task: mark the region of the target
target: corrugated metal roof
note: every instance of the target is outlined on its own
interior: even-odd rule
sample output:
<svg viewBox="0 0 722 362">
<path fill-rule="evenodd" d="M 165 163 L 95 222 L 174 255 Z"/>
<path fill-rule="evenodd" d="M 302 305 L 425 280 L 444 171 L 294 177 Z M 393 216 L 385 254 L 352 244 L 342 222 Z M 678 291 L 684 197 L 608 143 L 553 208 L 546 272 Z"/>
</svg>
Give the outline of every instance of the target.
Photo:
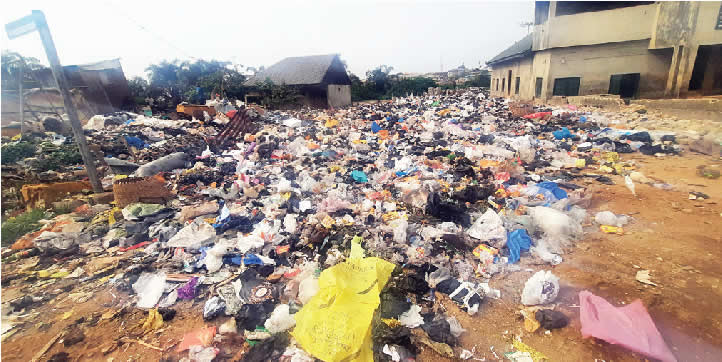
<svg viewBox="0 0 722 362">
<path fill-rule="evenodd" d="M 487 62 L 489 65 L 516 58 L 524 55 L 531 52 L 533 43 L 533 33 L 529 33 L 529 34 L 514 44 L 497 55 Z"/>
<path fill-rule="evenodd" d="M 252 86 L 260 82 L 264 82 L 268 77 L 274 84 L 299 85 L 305 85 L 318 84 L 322 82 L 330 66 L 338 54 L 328 54 L 326 55 L 321 55 L 294 57 L 289 57 L 282 60 L 250 78 L 244 84 L 248 86 Z"/>
</svg>

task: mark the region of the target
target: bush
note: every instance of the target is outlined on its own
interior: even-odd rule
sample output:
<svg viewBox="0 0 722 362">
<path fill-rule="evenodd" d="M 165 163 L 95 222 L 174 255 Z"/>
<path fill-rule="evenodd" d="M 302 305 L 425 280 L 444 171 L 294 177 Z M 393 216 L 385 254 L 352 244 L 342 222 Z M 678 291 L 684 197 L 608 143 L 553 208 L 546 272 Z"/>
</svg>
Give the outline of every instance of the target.
<svg viewBox="0 0 722 362">
<path fill-rule="evenodd" d="M 76 144 L 65 144 L 48 153 L 41 159 L 34 162 L 32 166 L 39 171 L 49 171 L 51 170 L 56 171 L 65 166 L 75 165 L 83 162 L 82 157 Z"/>
<path fill-rule="evenodd" d="M 13 217 L 12 217 L 3 222 L 1 228 L 1 243 L 4 247 L 10 245 L 25 234 L 39 230 L 42 226 L 38 221 L 49 216 L 46 212 L 40 209 L 34 209 Z"/>
<path fill-rule="evenodd" d="M 2 157 L 2 164 L 5 165 L 9 164 L 13 164 L 26 158 L 34 156 L 36 149 L 36 145 L 33 143 L 25 141 L 19 141 L 21 142 L 4 144 L 1 149 Z"/>
</svg>

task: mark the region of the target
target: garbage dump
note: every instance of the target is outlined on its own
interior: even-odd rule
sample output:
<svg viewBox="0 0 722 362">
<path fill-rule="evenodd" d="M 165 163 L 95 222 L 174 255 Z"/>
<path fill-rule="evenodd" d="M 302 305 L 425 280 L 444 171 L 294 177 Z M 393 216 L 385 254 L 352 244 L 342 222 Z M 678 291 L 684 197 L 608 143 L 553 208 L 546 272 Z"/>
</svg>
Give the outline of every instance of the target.
<svg viewBox="0 0 722 362">
<path fill-rule="evenodd" d="M 43 228 L 23 236 L 9 249 L 3 249 L 3 261 L 15 270 L 3 269 L 3 287 L 23 288 L 30 298 L 12 299 L 16 315 L 34 310 L 62 293 L 76 302 L 91 298 L 100 290 L 110 290 L 117 299 L 103 302 L 107 311 L 93 323 L 141 314 L 143 323 L 132 337 L 119 338 L 108 350 L 135 343 L 186 360 L 375 360 L 409 360 L 426 348 L 451 358 L 470 358 L 475 352 L 460 348 L 460 339 L 474 325 L 465 325 L 448 312 L 451 305 L 470 316 L 495 312 L 483 306 L 505 296 L 498 281 L 507 275 L 522 274 L 526 282 L 511 302 L 536 308 L 525 316 L 548 330 L 568 327 L 568 316 L 550 309 L 565 284 L 552 272 L 581 237 L 601 226 L 620 228 L 635 219 L 609 211 L 590 215 L 587 184 L 612 184 L 611 174 L 625 176 L 630 184 L 656 181 L 630 177 L 635 165 L 620 160 L 620 153 L 675 154 L 681 150 L 667 133 L 611 129 L 591 115 L 559 107 L 535 109 L 529 117 L 511 116 L 508 102 L 478 90 L 440 96 L 415 96 L 335 110 L 260 111 L 242 108 L 216 114 L 212 119 L 170 120 L 128 113 L 95 116 L 86 130 L 90 144 L 98 146 L 106 196 L 80 194 L 71 212 L 44 221 Z M 612 323 L 594 328 L 588 309 L 605 301 L 581 294 L 583 332 L 667 361 L 674 359 L 655 333 L 655 346 L 641 347 L 631 337 L 615 336 Z M 203 319 L 203 326 L 179 333 L 171 326 L 179 322 L 176 313 L 190 311 Z M 158 330 L 175 341 L 173 349 L 157 347 L 139 337 Z M 73 165 L 45 176 L 45 181 L 72 179 Z M 531 355 L 539 352 L 517 340 L 512 354 Z M 20 165 L 31 170 L 36 159 L 19 159 Z M 608 313 L 629 313 L 604 305 Z"/>
</svg>

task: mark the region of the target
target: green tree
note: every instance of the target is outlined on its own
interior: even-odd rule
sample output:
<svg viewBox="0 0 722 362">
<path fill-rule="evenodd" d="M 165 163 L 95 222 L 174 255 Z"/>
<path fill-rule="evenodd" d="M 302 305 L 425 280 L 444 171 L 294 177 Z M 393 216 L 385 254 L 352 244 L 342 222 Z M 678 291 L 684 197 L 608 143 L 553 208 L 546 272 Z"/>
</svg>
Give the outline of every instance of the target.
<svg viewBox="0 0 722 362">
<path fill-rule="evenodd" d="M 412 78 L 406 78 L 392 81 L 385 97 L 390 98 L 394 96 L 407 96 L 412 94 L 417 95 L 427 92 L 429 87 L 436 87 L 436 83 L 433 79 L 424 77 L 416 77 Z"/>
<path fill-rule="evenodd" d="M 23 85 L 26 89 L 38 87 L 39 83 L 34 79 L 32 72 L 48 67 L 43 66 L 37 58 L 31 57 L 24 57 L 17 52 L 3 51 L 1 55 L 1 66 L 2 90 L 17 90 L 19 87 L 19 73 L 22 66 L 23 70 Z"/>
<path fill-rule="evenodd" d="M 136 76 L 128 81 L 128 85 L 132 96 L 136 98 L 146 98 L 149 94 L 149 86 L 148 81 L 141 77 Z"/>
<path fill-rule="evenodd" d="M 389 77 L 390 72 L 393 70 L 393 67 L 385 65 L 382 65 L 374 69 L 367 71 L 366 76 L 367 82 L 371 82 L 374 86 L 376 93 L 381 94 L 385 94 L 390 80 Z"/>
<path fill-rule="evenodd" d="M 279 85 L 272 82 L 270 78 L 266 78 L 265 82 L 257 82 L 255 88 L 262 96 L 261 105 L 269 109 L 294 108 L 301 106 L 301 96 L 297 90 L 284 84 Z"/>
<path fill-rule="evenodd" d="M 233 65 L 229 62 L 224 61 L 199 59 L 194 61 L 163 61 L 157 64 L 150 65 L 146 70 L 149 80 L 148 95 L 162 102 L 166 100 L 167 106 L 172 107 L 183 101 L 194 102 L 198 101 L 198 88 L 202 92 L 203 98 L 209 98 L 217 93 L 232 99 L 242 99 L 246 91 L 243 83 L 246 79 L 240 70 L 241 65 Z"/>
<path fill-rule="evenodd" d="M 490 87 L 491 80 L 490 76 L 491 75 L 486 72 L 473 77 L 468 81 L 464 83 L 465 88 L 466 87 L 483 87 L 487 88 Z"/>
</svg>

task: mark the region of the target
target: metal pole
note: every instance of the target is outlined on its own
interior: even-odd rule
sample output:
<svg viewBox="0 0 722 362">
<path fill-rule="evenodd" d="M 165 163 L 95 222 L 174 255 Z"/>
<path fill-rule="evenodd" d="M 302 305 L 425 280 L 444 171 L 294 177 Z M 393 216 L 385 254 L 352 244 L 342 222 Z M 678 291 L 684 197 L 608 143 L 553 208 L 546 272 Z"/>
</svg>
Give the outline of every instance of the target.
<svg viewBox="0 0 722 362">
<path fill-rule="evenodd" d="M 18 87 L 19 95 L 20 117 L 20 131 L 21 139 L 24 135 L 24 91 L 23 87 L 24 69 L 24 61 L 21 57 L 19 68 L 19 89 Z"/>
<path fill-rule="evenodd" d="M 42 42 L 51 67 L 52 72 L 64 101 L 64 106 L 69 118 L 75 139 L 78 146 L 91 184 L 95 193 L 102 193 L 103 189 L 97 174 L 94 162 L 94 159 L 89 151 L 84 133 L 71 97 L 64 71 L 60 63 L 55 46 L 46 21 L 43 12 L 38 10 L 33 10 L 32 13 Z"/>
</svg>

